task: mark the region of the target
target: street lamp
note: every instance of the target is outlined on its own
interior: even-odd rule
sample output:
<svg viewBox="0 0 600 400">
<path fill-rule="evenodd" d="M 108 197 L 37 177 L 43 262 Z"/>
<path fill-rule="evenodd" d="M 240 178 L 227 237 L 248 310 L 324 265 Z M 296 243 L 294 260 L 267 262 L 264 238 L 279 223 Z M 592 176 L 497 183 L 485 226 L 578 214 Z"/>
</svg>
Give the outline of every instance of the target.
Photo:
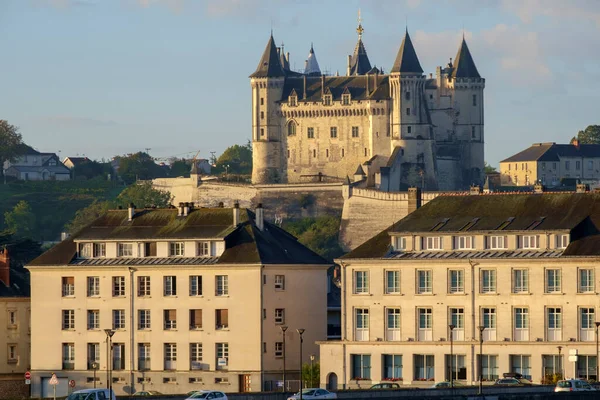
<svg viewBox="0 0 600 400">
<path fill-rule="evenodd" d="M 563 379 L 562 365 L 561 354 L 562 346 L 557 346 L 558 352 L 558 364 L 560 376 L 560 379 Z"/>
<path fill-rule="evenodd" d="M 107 336 L 107 341 L 106 339 L 107 347 L 107 386 L 109 390 L 109 395 L 112 399 L 112 378 L 111 373 L 112 367 L 111 362 L 112 364 L 112 337 L 115 332 L 111 329 L 104 329 Z"/>
<path fill-rule="evenodd" d="M 597 382 L 600 378 L 598 358 L 599 352 L 599 338 L 598 331 L 600 326 L 600 322 L 596 321 L 598 322 L 595 322 L 596 330 L 596 357 L 597 355 L 596 364 L 596 380 Z"/>
<path fill-rule="evenodd" d="M 310 387 L 314 387 L 313 382 L 313 363 L 315 359 L 315 355 L 313 354 L 311 354 L 310 357 L 310 362 L 311 360 L 310 367 Z"/>
<path fill-rule="evenodd" d="M 283 389 L 282 389 L 285 393 L 286 389 L 286 332 L 288 328 L 288 326 L 284 325 L 279 326 L 279 327 L 282 333 L 283 341 Z"/>
<path fill-rule="evenodd" d="M 303 328 L 298 328 L 297 331 L 299 335 L 300 339 L 300 387 L 299 394 L 300 392 L 299 400 L 302 400 L 302 391 L 303 387 L 302 382 L 302 356 L 303 338 L 303 334 L 306 330 Z"/>
<path fill-rule="evenodd" d="M 483 336 L 483 331 L 485 330 L 485 326 L 478 326 L 478 329 L 480 333 L 480 341 L 479 362 L 479 388 L 478 395 L 482 396 L 482 385 L 483 375 L 482 370 L 483 372 L 482 366 L 483 362 L 482 356 Z"/>
<path fill-rule="evenodd" d="M 96 373 L 99 366 L 100 365 L 96 362 L 94 362 L 92 363 L 92 367 L 94 374 L 93 378 L 94 380 L 94 388 L 96 388 Z"/>
<path fill-rule="evenodd" d="M 450 380 L 452 390 L 454 387 L 454 377 L 453 366 L 454 362 L 453 355 L 453 330 L 457 327 L 453 324 L 449 324 L 450 334 Z"/>
</svg>

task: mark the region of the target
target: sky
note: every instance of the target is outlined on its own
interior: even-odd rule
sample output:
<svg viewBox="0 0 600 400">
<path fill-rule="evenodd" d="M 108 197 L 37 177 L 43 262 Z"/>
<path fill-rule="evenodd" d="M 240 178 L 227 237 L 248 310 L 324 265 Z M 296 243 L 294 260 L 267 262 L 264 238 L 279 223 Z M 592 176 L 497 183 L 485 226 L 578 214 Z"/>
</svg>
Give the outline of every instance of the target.
<svg viewBox="0 0 600 400">
<path fill-rule="evenodd" d="M 344 74 L 347 55 L 352 53 L 356 42 L 357 12 L 361 9 L 364 42 L 371 62 L 389 72 L 407 26 L 425 73 L 432 72 L 455 56 L 463 33 L 480 73 L 485 79 L 485 158 L 491 166 L 536 142 L 566 143 L 579 131 L 592 124 L 600 124 L 600 0 L 187 0 L 0 0 L 0 117 L 19 127 L 25 142 L 41 151 L 56 152 L 62 157 L 82 155 L 97 159 L 146 150 L 155 158 L 192 157 L 199 151 L 199 157 L 208 158 L 213 150 L 218 155 L 231 144 L 246 144 L 251 132 L 251 96 L 249 75 L 255 70 L 272 28 L 276 42 L 289 51 L 292 69 L 302 69 L 312 42 L 322 71 Z"/>
</svg>

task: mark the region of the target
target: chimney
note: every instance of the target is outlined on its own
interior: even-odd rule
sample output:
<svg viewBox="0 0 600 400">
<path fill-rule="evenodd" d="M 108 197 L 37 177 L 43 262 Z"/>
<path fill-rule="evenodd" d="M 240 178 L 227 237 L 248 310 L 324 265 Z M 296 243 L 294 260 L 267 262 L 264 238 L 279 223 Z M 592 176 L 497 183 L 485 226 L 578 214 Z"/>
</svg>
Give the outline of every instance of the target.
<svg viewBox="0 0 600 400">
<path fill-rule="evenodd" d="M 255 219 L 256 227 L 261 231 L 265 230 L 264 229 L 264 211 L 262 205 L 262 203 L 259 203 L 256 208 L 255 211 L 256 217 L 256 221 Z"/>
<path fill-rule="evenodd" d="M 372 90 L 376 91 L 378 87 L 378 71 L 376 71 L 374 77 L 374 89 Z"/>
<path fill-rule="evenodd" d="M 290 52 L 286 52 L 286 60 L 289 64 L 290 60 Z"/>
<path fill-rule="evenodd" d="M 128 221 L 132 221 L 135 213 L 135 205 L 132 203 L 130 203 L 128 207 Z"/>
<path fill-rule="evenodd" d="M 352 56 L 350 55 L 348 55 L 347 62 L 347 76 L 350 76 L 351 70 L 351 60 Z"/>
<path fill-rule="evenodd" d="M 3 248 L 5 249 L 0 251 L 0 279 L 4 284 L 5 286 L 10 287 L 10 260 L 7 248 Z"/>
<path fill-rule="evenodd" d="M 369 75 L 367 72 L 366 77 L 366 94 L 368 97 L 369 93 Z"/>
<path fill-rule="evenodd" d="M 408 214 L 409 214 L 421 207 L 422 200 L 421 193 L 421 189 L 416 187 L 412 187 L 408 189 Z"/>
<path fill-rule="evenodd" d="M 183 214 L 183 209 L 184 205 L 183 202 L 180 202 L 178 205 L 178 212 L 177 216 L 182 216 Z"/>
<path fill-rule="evenodd" d="M 573 138 L 571 143 L 578 149 L 579 149 L 579 142 L 577 138 Z"/>
<path fill-rule="evenodd" d="M 541 182 L 540 183 L 539 181 L 534 184 L 534 193 L 539 194 L 543 193 L 545 188 L 544 187 Z"/>
<path fill-rule="evenodd" d="M 186 217 L 188 216 L 190 209 L 190 203 L 186 202 L 185 201 L 183 208 L 183 216 Z"/>
<path fill-rule="evenodd" d="M 324 96 L 325 92 L 324 88 L 325 84 L 325 76 L 323 75 L 321 75 L 321 84 L 322 96 Z"/>
<path fill-rule="evenodd" d="M 240 212 L 239 203 L 237 202 L 234 203 L 233 212 L 233 226 L 236 227 L 240 222 Z"/>
<path fill-rule="evenodd" d="M 303 77 L 303 98 L 305 101 L 306 97 L 306 92 L 307 82 L 307 78 L 305 74 Z"/>
<path fill-rule="evenodd" d="M 472 184 L 470 187 L 469 194 L 472 195 L 480 195 L 482 191 L 480 186 L 475 184 Z"/>
<path fill-rule="evenodd" d="M 585 193 L 589 192 L 589 187 L 587 184 L 579 183 L 576 186 L 576 193 Z"/>
</svg>

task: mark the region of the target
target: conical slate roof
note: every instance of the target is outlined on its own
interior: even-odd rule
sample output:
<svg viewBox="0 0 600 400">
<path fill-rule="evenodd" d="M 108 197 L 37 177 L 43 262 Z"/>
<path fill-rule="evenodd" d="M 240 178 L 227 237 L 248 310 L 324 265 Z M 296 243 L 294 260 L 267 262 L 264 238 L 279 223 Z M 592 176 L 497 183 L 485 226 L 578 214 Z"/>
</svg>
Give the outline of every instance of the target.
<svg viewBox="0 0 600 400">
<path fill-rule="evenodd" d="M 480 78 L 480 74 L 479 74 L 472 57 L 467 45 L 465 39 L 463 38 L 461 45 L 459 49 L 455 58 L 454 65 L 454 69 L 452 73 L 452 78 L 462 78 L 466 77 L 475 78 Z"/>
<path fill-rule="evenodd" d="M 350 71 L 350 75 L 363 75 L 370 71 L 372 67 L 369 60 L 363 43 L 361 38 L 359 38 L 352 57 L 351 60 Z"/>
<path fill-rule="evenodd" d="M 277 48 L 274 41 L 273 36 L 271 35 L 256 70 L 250 77 L 253 78 L 280 77 L 286 76 L 279 59 Z"/>
<path fill-rule="evenodd" d="M 418 59 L 417 55 L 407 30 L 399 50 L 395 61 L 391 71 L 393 73 L 423 73 L 423 70 Z"/>
<path fill-rule="evenodd" d="M 305 65 L 304 74 L 309 75 L 321 75 L 321 71 L 314 52 L 313 46 L 311 43 L 311 46 L 308 57 L 305 63 Z"/>
</svg>

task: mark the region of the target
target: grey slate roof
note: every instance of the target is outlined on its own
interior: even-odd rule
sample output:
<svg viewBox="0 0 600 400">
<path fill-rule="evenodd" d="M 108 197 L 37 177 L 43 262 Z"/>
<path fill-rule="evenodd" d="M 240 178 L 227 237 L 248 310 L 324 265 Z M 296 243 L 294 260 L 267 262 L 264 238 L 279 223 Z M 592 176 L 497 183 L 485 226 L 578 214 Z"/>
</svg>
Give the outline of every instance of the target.
<svg viewBox="0 0 600 400">
<path fill-rule="evenodd" d="M 418 59 L 417 55 L 407 30 L 406 32 L 401 45 L 391 71 L 393 73 L 423 73 L 423 70 Z"/>
<path fill-rule="evenodd" d="M 283 69 L 279 58 L 278 51 L 276 46 L 272 35 L 271 35 L 255 72 L 249 77 L 254 78 L 279 77 L 285 76 L 285 73 Z"/>
<path fill-rule="evenodd" d="M 430 259 L 468 259 L 472 258 L 481 259 L 494 259 L 498 258 L 505 259 L 532 258 L 552 258 L 559 257 L 563 254 L 563 250 L 533 251 L 511 250 L 488 250 L 484 251 L 430 251 L 408 252 L 392 252 L 385 256 L 386 259 L 409 259 L 413 260 Z"/>
<path fill-rule="evenodd" d="M 329 76 L 323 77 L 325 92 L 330 91 L 332 96 L 333 100 L 340 100 L 345 90 L 349 92 L 352 100 L 364 100 L 368 99 L 381 100 L 389 99 L 389 76 L 377 75 L 377 89 L 374 88 L 375 75 L 356 75 L 354 76 Z M 297 93 L 299 101 L 318 102 L 322 101 L 323 95 L 321 77 L 311 76 L 306 76 L 306 98 L 302 98 L 304 91 L 304 81 L 303 76 L 295 77 L 288 76 L 286 80 L 283 88 L 281 101 L 287 101 L 293 89 Z M 369 93 L 367 93 L 367 79 L 369 79 Z"/>
<path fill-rule="evenodd" d="M 351 60 L 350 67 L 350 75 L 363 75 L 370 71 L 372 68 L 366 52 L 362 39 L 359 38 L 354 50 Z"/>
<path fill-rule="evenodd" d="M 11 267 L 9 272 L 10 276 L 10 286 L 6 286 L 1 280 L 0 283 L 0 298 L 23 297 L 30 297 L 30 288 L 29 275 L 28 271 L 23 268 L 15 268 Z"/>
<path fill-rule="evenodd" d="M 561 157 L 584 157 L 589 158 L 600 157 L 600 145 L 592 144 L 582 144 L 578 146 L 570 144 L 540 143 L 536 143 L 528 148 L 500 162 L 514 162 L 537 161 L 544 161 L 555 162 L 559 161 Z"/>
<path fill-rule="evenodd" d="M 454 62 L 454 67 L 452 73 L 452 78 L 463 78 L 467 77 L 474 78 L 480 78 L 480 75 L 476 67 L 473 59 L 466 43 L 465 39 L 463 38 L 461 45 L 456 55 Z"/>
</svg>

